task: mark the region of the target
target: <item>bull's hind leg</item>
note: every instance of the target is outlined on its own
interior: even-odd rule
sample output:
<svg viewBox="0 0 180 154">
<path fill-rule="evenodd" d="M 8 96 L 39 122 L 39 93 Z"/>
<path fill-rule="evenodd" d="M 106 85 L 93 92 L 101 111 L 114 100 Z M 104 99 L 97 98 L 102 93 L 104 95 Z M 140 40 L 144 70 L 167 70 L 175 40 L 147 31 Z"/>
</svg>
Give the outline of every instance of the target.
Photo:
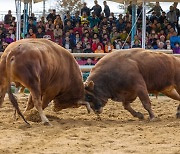
<svg viewBox="0 0 180 154">
<path fill-rule="evenodd" d="M 128 111 L 135 117 L 139 118 L 140 120 L 144 119 L 144 117 L 142 113 L 138 112 L 137 112 L 132 108 L 130 104 L 132 102 L 123 102 L 124 109 Z"/>
<path fill-rule="evenodd" d="M 178 100 L 180 101 L 180 90 L 177 90 L 171 87 L 168 88 L 167 88 L 163 91 L 162 92 L 162 93 L 169 97 L 173 99 Z M 180 118 L 180 103 L 177 109 L 176 117 L 179 118 Z"/>
<path fill-rule="evenodd" d="M 34 103 L 35 108 L 37 109 L 41 118 L 43 124 L 48 125 L 50 125 L 50 123 L 48 119 L 45 115 L 42 108 L 42 102 L 40 92 L 39 94 L 36 90 L 36 92 L 31 92 L 32 96 L 32 100 Z"/>
<path fill-rule="evenodd" d="M 27 113 L 25 112 L 31 110 L 34 106 L 34 104 L 32 100 L 32 95 L 30 94 L 29 96 L 27 105 L 25 109 L 24 113 Z"/>
</svg>

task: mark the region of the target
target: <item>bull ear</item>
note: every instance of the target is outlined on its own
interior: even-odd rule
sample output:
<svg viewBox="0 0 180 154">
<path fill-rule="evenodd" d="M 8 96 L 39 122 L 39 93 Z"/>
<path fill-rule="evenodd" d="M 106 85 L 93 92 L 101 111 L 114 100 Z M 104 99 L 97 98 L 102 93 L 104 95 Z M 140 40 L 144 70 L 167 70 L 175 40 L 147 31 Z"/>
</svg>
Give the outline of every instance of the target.
<svg viewBox="0 0 180 154">
<path fill-rule="evenodd" d="M 89 90 L 93 90 L 94 88 L 94 83 L 91 79 L 91 81 L 85 82 L 85 89 Z"/>
</svg>

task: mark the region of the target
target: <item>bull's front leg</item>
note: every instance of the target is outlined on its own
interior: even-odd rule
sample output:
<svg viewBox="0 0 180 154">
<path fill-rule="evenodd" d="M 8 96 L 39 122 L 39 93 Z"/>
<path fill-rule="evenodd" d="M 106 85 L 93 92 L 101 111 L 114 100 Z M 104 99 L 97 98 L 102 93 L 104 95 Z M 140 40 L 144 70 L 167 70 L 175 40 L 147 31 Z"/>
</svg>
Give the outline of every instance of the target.
<svg viewBox="0 0 180 154">
<path fill-rule="evenodd" d="M 150 120 L 152 120 L 156 117 L 155 116 L 151 108 L 151 103 L 149 98 L 147 89 L 144 87 L 139 87 L 138 91 L 137 92 L 138 96 L 142 103 L 144 108 L 148 111 Z"/>
<path fill-rule="evenodd" d="M 144 119 L 144 115 L 141 113 L 140 112 L 136 112 L 130 105 L 131 102 L 123 102 L 124 109 L 128 111 L 135 117 L 140 118 L 138 119 L 143 120 Z"/>
</svg>

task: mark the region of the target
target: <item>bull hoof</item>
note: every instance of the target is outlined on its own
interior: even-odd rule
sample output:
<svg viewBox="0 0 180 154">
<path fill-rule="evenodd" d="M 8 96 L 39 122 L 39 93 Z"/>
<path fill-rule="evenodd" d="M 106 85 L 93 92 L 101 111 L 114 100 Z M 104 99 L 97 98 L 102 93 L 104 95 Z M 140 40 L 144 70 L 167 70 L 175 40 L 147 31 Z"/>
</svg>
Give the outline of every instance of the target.
<svg viewBox="0 0 180 154">
<path fill-rule="evenodd" d="M 46 126 L 51 126 L 53 125 L 49 122 L 43 122 L 43 125 Z"/>
<path fill-rule="evenodd" d="M 154 118 L 150 118 L 151 123 L 152 122 L 156 122 L 161 121 L 159 117 L 152 117 Z"/>
<path fill-rule="evenodd" d="M 180 119 L 180 112 L 176 113 L 176 118 L 179 119 Z"/>
<path fill-rule="evenodd" d="M 141 113 L 139 112 L 138 111 L 136 116 L 141 120 L 145 119 L 144 118 L 144 115 Z"/>
</svg>

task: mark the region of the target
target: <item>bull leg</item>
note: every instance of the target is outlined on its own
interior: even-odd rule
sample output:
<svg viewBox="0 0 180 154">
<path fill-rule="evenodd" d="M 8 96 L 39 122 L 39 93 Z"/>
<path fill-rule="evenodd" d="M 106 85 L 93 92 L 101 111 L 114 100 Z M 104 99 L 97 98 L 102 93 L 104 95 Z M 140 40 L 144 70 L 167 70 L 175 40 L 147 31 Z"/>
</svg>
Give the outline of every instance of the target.
<svg viewBox="0 0 180 154">
<path fill-rule="evenodd" d="M 162 92 L 162 93 L 169 97 L 173 99 L 178 100 L 180 101 L 180 90 L 173 89 L 167 90 L 169 89 L 165 90 Z M 179 118 L 180 118 L 180 103 L 177 109 L 176 117 Z"/>
<path fill-rule="evenodd" d="M 180 103 L 177 109 L 176 118 L 180 118 Z"/>
<path fill-rule="evenodd" d="M 145 83 L 144 84 L 144 85 L 138 87 L 137 94 L 142 103 L 144 108 L 148 111 L 149 115 L 149 116 L 151 120 L 155 118 L 155 116 L 151 108 L 151 103 L 149 98 L 147 89 Z"/>
<path fill-rule="evenodd" d="M 123 102 L 124 109 L 128 111 L 135 117 L 139 118 L 140 120 L 144 119 L 144 117 L 142 113 L 138 112 L 137 112 L 131 107 L 130 102 Z"/>
<path fill-rule="evenodd" d="M 24 113 L 27 113 L 25 112 L 31 110 L 34 106 L 34 104 L 32 100 L 32 95 L 30 94 L 29 96 L 27 105 L 25 109 Z"/>
<path fill-rule="evenodd" d="M 32 97 L 32 101 L 34 104 L 34 105 L 38 112 L 41 118 L 43 124 L 46 125 L 51 125 L 48 119 L 44 113 L 42 108 L 42 104 L 41 95 L 39 91 L 41 90 L 37 90 L 37 87 L 36 90 L 34 90 L 30 89 Z M 36 83 L 35 85 L 37 85 Z"/>
</svg>

